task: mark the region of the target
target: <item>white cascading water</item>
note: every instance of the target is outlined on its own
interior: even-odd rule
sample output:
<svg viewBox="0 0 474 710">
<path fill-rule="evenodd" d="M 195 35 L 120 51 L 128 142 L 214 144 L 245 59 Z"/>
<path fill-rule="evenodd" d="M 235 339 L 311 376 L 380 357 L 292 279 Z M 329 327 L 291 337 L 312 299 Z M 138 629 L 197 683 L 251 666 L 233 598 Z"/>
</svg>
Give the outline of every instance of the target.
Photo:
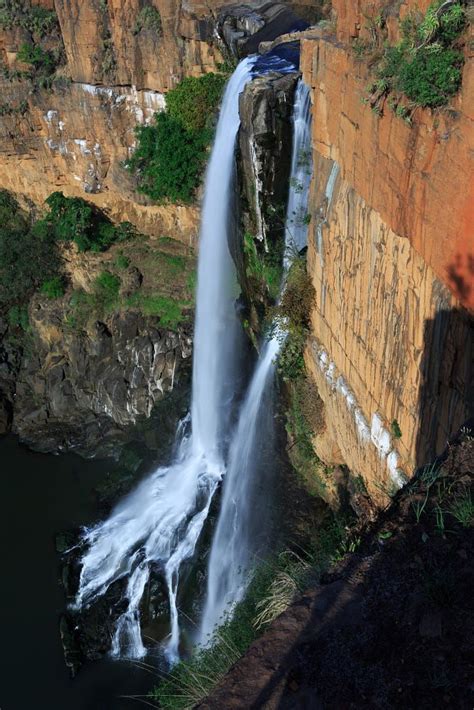
<svg viewBox="0 0 474 710">
<path fill-rule="evenodd" d="M 306 246 L 308 226 L 307 219 L 307 213 L 309 193 L 312 171 L 311 130 L 311 101 L 309 88 L 300 79 L 295 94 L 293 121 L 293 139 L 290 186 L 286 222 L 286 233 L 285 237 L 286 251 L 285 256 L 287 260 L 291 256 L 291 252 L 295 250 L 299 252 Z"/>
<path fill-rule="evenodd" d="M 258 473 L 259 448 L 263 443 L 257 439 L 262 414 L 261 407 L 267 389 L 273 381 L 276 359 L 285 336 L 276 326 L 273 335 L 264 346 L 240 413 L 238 425 L 230 447 L 228 468 L 224 482 L 222 501 L 218 521 L 212 543 L 208 567 L 207 593 L 199 635 L 199 643 L 204 646 L 211 640 L 214 630 L 232 610 L 243 597 L 250 578 L 255 549 L 251 521 L 258 515 L 253 494 L 255 487 L 255 477 Z M 308 222 L 306 218 L 311 174 L 311 101 L 308 87 L 300 80 L 295 93 L 293 120 L 294 125 L 290 185 L 285 230 L 284 275 L 290 265 L 292 252 L 301 250 L 306 245 Z"/>
<path fill-rule="evenodd" d="M 229 209 L 233 199 L 236 138 L 240 122 L 238 109 L 239 95 L 251 77 L 254 58 L 246 58 L 241 62 L 228 82 L 224 95 L 213 148 L 206 176 L 200 243 L 194 348 L 191 434 L 185 434 L 186 427 L 180 427 L 177 434 L 177 454 L 172 465 L 159 468 L 115 507 L 108 519 L 84 531 L 83 538 L 86 550 L 81 560 L 80 582 L 74 606 L 77 610 L 88 606 L 105 593 L 113 582 L 128 577 L 125 595 L 128 607 L 118 620 L 112 642 L 112 655 L 139 658 L 147 653 L 141 637 L 139 607 L 152 565 L 162 571 L 168 586 L 171 632 L 165 648 L 171 662 L 178 658 L 179 632 L 177 597 L 180 569 L 183 562 L 194 554 L 196 544 L 208 514 L 213 495 L 224 473 L 223 448 L 230 402 L 234 388 L 235 341 L 238 325 L 234 305 L 235 272 L 228 248 L 227 238 L 230 219 Z"/>
</svg>

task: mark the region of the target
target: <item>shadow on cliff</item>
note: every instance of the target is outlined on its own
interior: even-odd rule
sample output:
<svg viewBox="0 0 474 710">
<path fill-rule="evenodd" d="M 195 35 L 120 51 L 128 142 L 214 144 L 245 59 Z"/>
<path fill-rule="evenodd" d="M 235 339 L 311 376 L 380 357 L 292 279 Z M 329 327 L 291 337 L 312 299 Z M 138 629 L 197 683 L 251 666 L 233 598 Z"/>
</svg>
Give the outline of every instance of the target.
<svg viewBox="0 0 474 710">
<path fill-rule="evenodd" d="M 433 319 L 425 320 L 423 352 L 420 367 L 421 378 L 419 395 L 418 432 L 416 446 L 416 462 L 418 468 L 442 455 L 451 440 L 463 426 L 473 426 L 474 408 L 474 319 L 465 309 L 441 309 Z"/>
<path fill-rule="evenodd" d="M 463 303 L 467 304 L 471 303 L 474 295 L 474 254 L 457 254 L 453 263 L 448 266 L 447 271 L 447 276 L 449 283 L 457 298 Z"/>
</svg>

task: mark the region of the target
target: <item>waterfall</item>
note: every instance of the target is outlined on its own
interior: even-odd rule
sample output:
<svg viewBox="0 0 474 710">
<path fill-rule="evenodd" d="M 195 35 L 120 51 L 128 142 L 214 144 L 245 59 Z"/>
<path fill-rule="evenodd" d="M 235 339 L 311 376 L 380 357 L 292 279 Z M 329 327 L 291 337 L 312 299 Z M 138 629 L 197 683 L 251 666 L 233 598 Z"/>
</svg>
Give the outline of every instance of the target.
<svg viewBox="0 0 474 710">
<path fill-rule="evenodd" d="M 309 191 L 312 172 L 311 127 L 311 101 L 309 88 L 300 80 L 297 86 L 295 94 L 293 120 L 293 139 L 289 197 L 287 210 L 285 243 L 287 247 L 286 252 L 286 258 L 290 257 L 293 250 L 301 251 L 307 245 L 307 214 Z"/>
<path fill-rule="evenodd" d="M 235 435 L 230 448 L 228 468 L 223 487 L 223 494 L 219 517 L 211 548 L 208 567 L 207 593 L 199 635 L 199 642 L 205 645 L 211 638 L 214 629 L 243 597 L 250 578 L 251 567 L 257 550 L 251 522 L 259 517 L 254 495 L 258 468 L 259 449 L 263 433 L 260 427 L 266 390 L 272 385 L 276 359 L 286 335 L 277 329 L 264 346 L 240 413 Z M 308 87 L 300 79 L 295 94 L 293 116 L 293 136 L 290 184 L 285 229 L 284 275 L 291 264 L 291 254 L 302 249 L 306 244 L 308 222 L 306 218 L 312 169 L 311 154 L 311 105 Z"/>
<path fill-rule="evenodd" d="M 139 607 L 151 568 L 160 570 L 166 581 L 169 597 L 171 632 L 166 645 L 167 656 L 172 662 L 178 657 L 179 627 L 177 603 L 180 569 L 184 561 L 192 556 L 207 516 L 213 495 L 224 473 L 223 447 L 234 384 L 237 323 L 232 286 L 235 281 L 234 269 L 228 249 L 227 238 L 231 218 L 230 209 L 233 198 L 235 163 L 234 155 L 236 138 L 240 122 L 238 109 L 239 95 L 250 78 L 254 59 L 249 57 L 241 62 L 228 82 L 224 95 L 213 148 L 206 176 L 200 242 L 194 347 L 191 428 L 185 426 L 178 428 L 175 459 L 170 466 L 160 467 L 117 505 L 108 519 L 83 532 L 84 553 L 81 560 L 80 582 L 74 605 L 75 610 L 86 607 L 105 594 L 114 581 L 128 577 L 124 597 L 127 607 L 118 620 L 112 641 L 112 655 L 142 658 L 146 652 L 141 636 Z"/>
</svg>

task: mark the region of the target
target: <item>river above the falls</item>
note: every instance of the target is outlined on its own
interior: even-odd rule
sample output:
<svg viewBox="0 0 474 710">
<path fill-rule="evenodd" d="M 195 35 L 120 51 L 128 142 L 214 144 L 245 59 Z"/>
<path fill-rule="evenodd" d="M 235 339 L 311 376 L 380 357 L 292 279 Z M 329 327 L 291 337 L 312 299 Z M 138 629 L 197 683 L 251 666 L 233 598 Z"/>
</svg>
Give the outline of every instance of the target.
<svg viewBox="0 0 474 710">
<path fill-rule="evenodd" d="M 105 660 L 87 664 L 73 680 L 65 664 L 59 631 L 59 617 L 65 610 L 65 597 L 60 584 L 60 558 L 56 550 L 55 537 L 58 532 L 77 529 L 81 525 L 90 524 L 102 515 L 95 489 L 106 479 L 110 467 L 108 461 L 86 460 L 72 454 L 58 456 L 37 454 L 21 446 L 13 436 L 0 439 L 1 502 L 0 507 L 0 552 L 2 563 L 2 575 L 0 587 L 0 610 L 2 637 L 0 688 L 0 710 L 29 710 L 33 708 L 52 710 L 128 710 L 137 706 L 137 702 L 120 696 L 146 693 L 153 684 L 153 678 L 129 663 Z"/>
</svg>

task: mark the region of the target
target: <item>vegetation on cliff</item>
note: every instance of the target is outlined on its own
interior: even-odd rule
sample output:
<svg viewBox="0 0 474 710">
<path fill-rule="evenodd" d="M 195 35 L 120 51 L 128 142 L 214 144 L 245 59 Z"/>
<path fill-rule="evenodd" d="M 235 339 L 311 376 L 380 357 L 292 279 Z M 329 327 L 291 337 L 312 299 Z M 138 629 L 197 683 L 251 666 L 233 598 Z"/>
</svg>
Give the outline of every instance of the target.
<svg viewBox="0 0 474 710">
<path fill-rule="evenodd" d="M 376 78 L 368 87 L 367 101 L 376 113 L 381 113 L 383 101 L 388 97 L 388 106 L 401 117 L 409 120 L 411 112 L 418 106 L 436 108 L 447 104 L 452 96 L 457 93 L 461 85 L 464 56 L 460 50 L 459 39 L 467 24 L 466 13 L 461 0 L 435 0 L 424 15 L 418 11 L 411 11 L 400 23 L 401 41 L 392 47 L 384 43 L 385 21 L 383 12 L 369 22 L 371 41 L 355 40 L 354 49 L 358 56 L 368 56 Z"/>
<path fill-rule="evenodd" d="M 32 6 L 25 0 L 0 0 L 0 27 L 6 30 L 13 29 L 18 27 L 32 34 L 42 38 L 50 34 L 58 29 L 58 20 L 55 12 L 42 7 Z"/>
<path fill-rule="evenodd" d="M 92 319 L 103 318 L 118 310 L 136 309 L 146 316 L 159 317 L 162 327 L 174 330 L 187 319 L 193 304 L 195 281 L 194 259 L 187 249 L 163 237 L 157 247 L 151 247 L 147 238 L 136 234 L 129 223 L 114 224 L 101 212 L 81 198 L 69 198 L 56 191 L 46 201 L 48 209 L 42 218 L 33 220 L 10 193 L 0 190 L 0 308 L 6 312 L 11 325 L 26 331 L 28 327 L 28 304 L 35 291 L 49 299 L 66 299 L 61 307 L 64 311 L 65 326 L 76 330 L 85 328 Z M 78 253 L 89 252 L 96 255 L 95 261 L 88 260 L 88 268 L 96 275 L 91 277 L 91 287 L 87 290 L 77 289 L 68 293 L 68 279 L 63 259 L 61 243 L 74 242 Z"/>
<path fill-rule="evenodd" d="M 122 223 L 115 225 L 108 219 L 104 213 L 98 210 L 92 205 L 81 198 L 66 197 L 60 192 L 54 192 L 45 201 L 50 210 L 38 223 L 42 229 L 49 231 L 54 239 L 60 241 L 74 241 L 80 252 L 91 250 L 95 252 L 104 251 L 117 241 L 123 241 L 131 236 L 134 230 L 130 223 Z"/>
<path fill-rule="evenodd" d="M 17 60 L 31 68 L 27 71 L 19 71 L 11 73 L 7 69 L 3 71 L 7 78 L 18 78 L 30 80 L 34 86 L 48 88 L 58 65 L 64 61 L 64 51 L 58 19 L 55 12 L 42 7 L 32 6 L 28 0 L 0 0 L 0 28 L 6 30 L 22 29 L 22 35 L 25 39 L 17 51 Z"/>
<path fill-rule="evenodd" d="M 42 283 L 58 276 L 61 267 L 61 263 L 54 235 L 41 221 L 32 224 L 26 212 L 22 210 L 13 196 L 5 191 L 0 191 L 0 307 L 14 308 L 11 319 L 16 322 L 21 321 L 16 315 L 19 307 L 24 306 L 32 294 Z"/>
<path fill-rule="evenodd" d="M 158 202 L 166 201 L 188 203 L 192 202 L 200 182 L 213 132 L 212 125 L 226 79 L 226 75 L 209 73 L 199 78 L 191 77 L 186 78 L 167 94 L 167 108 L 165 112 L 155 114 L 154 124 L 149 126 L 139 126 L 136 130 L 138 145 L 133 155 L 127 163 L 127 168 L 137 176 L 139 190 Z"/>
<path fill-rule="evenodd" d="M 133 30 L 133 34 L 139 34 L 143 31 L 152 31 L 158 35 L 162 35 L 162 23 L 160 14 L 158 9 L 151 5 L 145 5 L 138 13 Z"/>
<path fill-rule="evenodd" d="M 316 583 L 332 563 L 340 559 L 347 550 L 348 529 L 347 520 L 329 513 L 314 532 L 306 551 L 287 549 L 264 561 L 260 561 L 256 568 L 244 599 L 237 605 L 230 620 L 222 619 L 222 624 L 215 632 L 207 647 L 195 651 L 191 657 L 181 661 L 151 693 L 151 698 L 159 702 L 159 706 L 165 710 L 189 710 L 211 693 L 229 670 L 242 656 L 254 640 L 260 636 L 271 621 L 289 606 L 296 596 L 311 583 Z"/>
</svg>

